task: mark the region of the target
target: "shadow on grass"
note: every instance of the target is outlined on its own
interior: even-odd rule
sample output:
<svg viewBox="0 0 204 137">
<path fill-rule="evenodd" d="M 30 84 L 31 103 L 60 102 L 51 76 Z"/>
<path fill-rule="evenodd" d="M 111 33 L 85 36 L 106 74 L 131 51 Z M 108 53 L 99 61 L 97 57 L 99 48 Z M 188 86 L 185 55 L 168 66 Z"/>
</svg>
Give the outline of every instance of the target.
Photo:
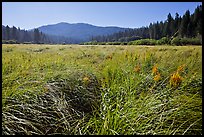
<svg viewBox="0 0 204 137">
<path fill-rule="evenodd" d="M 30 92 L 27 92 L 22 95 L 18 95 L 11 98 L 11 97 L 6 99 L 5 105 L 2 109 L 2 135 L 23 135 L 60 134 L 81 134 L 81 128 L 89 118 L 92 113 L 93 112 L 98 109 L 101 101 L 100 92 L 100 85 L 98 81 L 94 75 L 89 73 L 79 72 L 70 74 L 66 79 L 56 77 L 49 81 L 45 86 L 45 92 L 38 94 L 34 94 Z"/>
</svg>

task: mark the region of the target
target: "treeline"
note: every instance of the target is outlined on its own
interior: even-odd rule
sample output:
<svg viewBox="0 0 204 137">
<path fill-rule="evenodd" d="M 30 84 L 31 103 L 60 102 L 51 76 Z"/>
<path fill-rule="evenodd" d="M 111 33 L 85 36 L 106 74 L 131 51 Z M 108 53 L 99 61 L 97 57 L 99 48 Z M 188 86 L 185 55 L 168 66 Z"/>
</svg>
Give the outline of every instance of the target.
<svg viewBox="0 0 204 137">
<path fill-rule="evenodd" d="M 18 29 L 14 26 L 10 28 L 7 24 L 7 26 L 3 26 L 2 24 L 2 43 L 5 44 L 16 44 L 20 43 L 31 44 L 70 44 L 79 42 L 77 40 L 61 36 L 54 36 L 45 34 L 41 32 L 37 29 L 31 30 L 32 31 L 25 30 L 21 30 L 19 27 Z"/>
<path fill-rule="evenodd" d="M 174 19 L 170 13 L 169 13 L 167 17 L 167 20 L 163 22 L 162 21 L 154 23 L 149 23 L 151 24 L 147 27 L 143 27 L 134 29 L 129 29 L 123 32 L 113 33 L 115 34 L 104 36 L 100 36 L 94 37 L 93 36 L 92 41 L 103 42 L 127 42 L 135 40 L 144 39 L 153 39 L 158 40 L 164 37 L 170 38 L 172 39 L 176 37 L 181 38 L 202 38 L 202 4 L 195 9 L 194 14 L 190 14 L 190 12 L 188 9 L 182 17 L 181 17 L 177 12 Z"/>
<path fill-rule="evenodd" d="M 101 42 L 93 41 L 89 42 L 81 43 L 81 45 L 177 45 L 175 46 L 184 45 L 201 45 L 202 43 L 202 41 L 198 38 L 182 38 L 176 37 L 172 39 L 165 37 L 162 38 L 158 40 L 154 39 L 144 39 L 136 40 L 128 42 Z"/>
<path fill-rule="evenodd" d="M 18 43 L 39 43 L 37 44 L 42 43 L 51 43 L 51 41 L 48 36 L 47 36 L 41 32 L 37 29 L 32 30 L 34 31 L 21 30 L 19 27 L 18 29 L 14 26 L 10 28 L 8 25 L 6 27 L 2 25 L 2 43 L 13 43 L 11 44 Z"/>
</svg>

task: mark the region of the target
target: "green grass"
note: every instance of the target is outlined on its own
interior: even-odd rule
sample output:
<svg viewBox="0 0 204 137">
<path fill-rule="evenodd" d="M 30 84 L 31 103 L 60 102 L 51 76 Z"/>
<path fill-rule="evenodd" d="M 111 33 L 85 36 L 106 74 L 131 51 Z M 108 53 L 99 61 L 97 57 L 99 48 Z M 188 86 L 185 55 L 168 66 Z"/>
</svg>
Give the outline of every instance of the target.
<svg viewBox="0 0 204 137">
<path fill-rule="evenodd" d="M 2 134 L 83 134 L 106 135 L 118 134 L 127 135 L 150 135 L 154 134 L 163 135 L 174 135 L 178 134 L 193 135 L 202 135 L 202 46 L 108 46 L 90 46 L 68 45 L 2 45 Z M 178 67 L 184 65 L 182 70 L 178 72 L 179 77 L 182 77 L 176 86 L 171 85 L 172 74 L 176 74 Z M 152 68 L 157 65 L 158 72 L 152 73 Z M 154 78 L 159 75 L 159 80 Z"/>
</svg>

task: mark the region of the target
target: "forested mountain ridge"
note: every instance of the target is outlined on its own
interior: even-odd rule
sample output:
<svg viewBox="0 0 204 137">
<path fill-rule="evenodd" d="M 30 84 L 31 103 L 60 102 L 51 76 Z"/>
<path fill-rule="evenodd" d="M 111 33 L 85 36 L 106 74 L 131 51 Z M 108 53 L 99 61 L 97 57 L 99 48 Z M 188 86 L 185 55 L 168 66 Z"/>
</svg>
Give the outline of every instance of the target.
<svg viewBox="0 0 204 137">
<path fill-rule="evenodd" d="M 112 34 L 116 32 L 127 30 L 127 28 L 113 27 L 101 27 L 88 24 L 82 23 L 71 24 L 62 22 L 57 24 L 42 26 L 41 27 L 29 30 L 22 30 L 19 28 L 17 29 L 14 25 L 11 29 L 8 25 L 6 26 L 2 26 L 2 40 L 14 40 L 18 42 L 19 43 L 25 42 L 40 43 L 70 43 L 68 44 L 75 43 L 79 43 L 89 41 L 92 39 L 90 38 L 100 35 L 105 35 Z"/>
<path fill-rule="evenodd" d="M 79 42 L 78 40 L 61 36 L 48 35 L 43 33 L 36 28 L 28 31 L 29 30 L 23 30 L 19 28 L 14 27 L 16 26 L 11 27 L 2 25 L 2 42 L 5 43 L 42 43 L 49 44 L 66 43 L 70 43 L 70 44 Z"/>
<path fill-rule="evenodd" d="M 38 28 L 39 30 L 40 31 L 46 34 L 56 36 L 61 36 L 69 38 L 77 39 L 82 42 L 84 41 L 88 41 L 94 36 L 105 35 L 112 34 L 117 32 L 126 30 L 126 28 L 114 27 L 105 27 L 95 26 L 90 24 L 82 23 L 75 23 L 73 24 L 62 22 L 61 23 L 55 24 L 50 25 L 42 26 Z"/>
</svg>

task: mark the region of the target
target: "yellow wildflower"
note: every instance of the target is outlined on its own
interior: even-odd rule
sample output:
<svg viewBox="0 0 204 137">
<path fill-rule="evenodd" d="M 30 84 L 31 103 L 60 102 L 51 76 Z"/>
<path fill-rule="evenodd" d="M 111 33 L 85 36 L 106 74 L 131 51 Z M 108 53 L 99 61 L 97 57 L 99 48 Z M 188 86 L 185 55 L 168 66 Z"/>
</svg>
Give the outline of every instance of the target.
<svg viewBox="0 0 204 137">
<path fill-rule="evenodd" d="M 170 85 L 174 86 L 175 87 L 176 87 L 181 84 L 181 83 L 183 79 L 179 74 L 180 73 L 176 72 L 173 74 L 172 75 L 170 78 Z"/>
<path fill-rule="evenodd" d="M 159 72 L 158 74 L 154 76 L 154 81 L 159 81 L 161 78 L 161 76 Z"/>
<path fill-rule="evenodd" d="M 156 65 L 154 65 L 152 69 L 152 73 L 155 74 L 159 73 L 158 72 L 158 66 Z"/>
<path fill-rule="evenodd" d="M 180 66 L 177 68 L 177 71 L 180 72 L 184 70 L 185 64 Z"/>
</svg>

